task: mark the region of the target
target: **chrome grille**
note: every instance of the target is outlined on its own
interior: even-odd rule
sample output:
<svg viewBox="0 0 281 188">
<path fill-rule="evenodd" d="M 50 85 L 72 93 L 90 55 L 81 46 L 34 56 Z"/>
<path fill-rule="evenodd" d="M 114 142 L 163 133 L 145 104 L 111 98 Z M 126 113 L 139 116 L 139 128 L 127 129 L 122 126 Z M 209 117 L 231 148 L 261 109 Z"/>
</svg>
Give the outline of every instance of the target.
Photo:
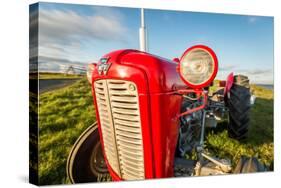
<svg viewBox="0 0 281 188">
<path fill-rule="evenodd" d="M 139 109 L 138 93 L 136 85 L 132 82 L 120 80 L 100 80 L 95 82 L 95 90 L 100 118 L 105 150 L 106 156 L 111 166 L 118 175 L 122 178 L 128 180 L 144 179 L 145 175 L 144 171 L 143 148 L 142 136 Z"/>
<path fill-rule="evenodd" d="M 113 122 L 111 114 L 110 102 L 108 96 L 108 92 L 107 87 L 106 80 L 99 80 L 99 81 L 94 82 L 97 105 L 102 132 L 105 154 L 112 169 L 120 176 L 119 162 L 117 152 L 115 137 L 115 131 L 113 125 L 112 127 Z"/>
</svg>

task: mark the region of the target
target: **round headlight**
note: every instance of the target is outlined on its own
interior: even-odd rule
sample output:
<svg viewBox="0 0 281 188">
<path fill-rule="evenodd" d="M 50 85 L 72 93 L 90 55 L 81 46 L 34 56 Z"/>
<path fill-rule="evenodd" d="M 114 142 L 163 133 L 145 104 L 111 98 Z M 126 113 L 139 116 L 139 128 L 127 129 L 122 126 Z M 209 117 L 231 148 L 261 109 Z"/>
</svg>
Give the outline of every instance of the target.
<svg viewBox="0 0 281 188">
<path fill-rule="evenodd" d="M 217 73 L 218 69 L 218 61 L 216 56 L 213 50 L 206 46 L 200 45 L 196 45 L 186 50 L 182 57 L 181 56 L 179 67 L 180 76 L 185 83 L 190 87 L 195 88 L 202 88 L 208 86 L 214 79 Z"/>
</svg>

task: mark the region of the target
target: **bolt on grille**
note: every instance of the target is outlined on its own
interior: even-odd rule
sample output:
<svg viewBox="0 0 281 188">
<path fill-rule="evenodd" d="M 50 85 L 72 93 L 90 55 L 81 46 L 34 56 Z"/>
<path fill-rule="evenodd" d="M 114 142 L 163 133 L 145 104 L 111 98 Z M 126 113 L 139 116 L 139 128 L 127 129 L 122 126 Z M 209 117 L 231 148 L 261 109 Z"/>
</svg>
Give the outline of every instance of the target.
<svg viewBox="0 0 281 188">
<path fill-rule="evenodd" d="M 138 93 L 136 85 L 132 82 L 128 81 L 107 79 L 108 80 L 101 80 L 95 81 L 94 86 L 96 96 L 97 104 L 102 132 L 105 154 L 110 165 L 117 174 L 123 179 L 128 180 L 144 179 L 145 175 L 144 171 L 143 148 L 142 136 L 139 109 Z"/>
</svg>

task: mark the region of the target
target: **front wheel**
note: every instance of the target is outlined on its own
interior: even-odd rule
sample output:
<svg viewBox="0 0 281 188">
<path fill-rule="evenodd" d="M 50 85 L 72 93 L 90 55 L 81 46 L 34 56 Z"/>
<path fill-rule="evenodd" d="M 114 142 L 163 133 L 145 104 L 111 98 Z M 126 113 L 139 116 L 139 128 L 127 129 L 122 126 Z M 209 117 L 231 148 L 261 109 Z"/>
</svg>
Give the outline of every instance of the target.
<svg viewBox="0 0 281 188">
<path fill-rule="evenodd" d="M 248 133 L 248 130 L 250 122 L 250 96 L 251 98 L 249 81 L 248 77 L 241 75 L 237 75 L 235 76 L 234 77 L 234 83 L 230 90 L 230 91 L 227 96 L 226 102 L 229 109 L 229 116 L 228 133 L 230 137 L 239 140 L 246 138 Z"/>
<path fill-rule="evenodd" d="M 238 162 L 237 166 L 236 167 L 233 172 L 233 173 L 237 174 L 242 173 L 250 173 L 259 172 L 263 172 L 267 171 L 267 167 L 262 163 L 258 161 L 258 159 L 254 157 L 250 157 L 242 156 Z"/>
<path fill-rule="evenodd" d="M 99 134 L 98 129 L 96 121 L 95 123 L 82 133 L 75 143 L 69 155 L 67 162 L 67 166 L 66 168 L 68 177 L 72 183 L 81 183 L 101 181 L 110 181 L 110 177 L 104 158 L 102 151 Z"/>
</svg>

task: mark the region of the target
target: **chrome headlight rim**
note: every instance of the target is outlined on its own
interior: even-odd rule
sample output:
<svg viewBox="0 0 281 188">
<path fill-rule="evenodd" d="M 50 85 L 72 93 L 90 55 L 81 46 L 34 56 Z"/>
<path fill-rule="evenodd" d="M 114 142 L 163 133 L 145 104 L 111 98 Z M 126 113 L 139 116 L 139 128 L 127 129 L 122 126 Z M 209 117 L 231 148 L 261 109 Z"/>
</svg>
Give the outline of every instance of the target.
<svg viewBox="0 0 281 188">
<path fill-rule="evenodd" d="M 212 49 L 207 46 L 203 45 L 196 45 L 189 48 L 184 52 L 179 61 L 179 74 L 184 83 L 188 86 L 195 89 L 198 88 L 203 88 L 209 86 L 215 78 L 217 74 L 218 70 L 218 61 L 217 57 L 215 53 Z M 182 72 L 183 64 L 186 57 L 196 50 L 201 50 L 207 53 L 211 57 L 213 65 L 213 69 L 211 74 L 209 78 L 197 84 L 198 83 L 193 83 L 186 79 Z"/>
</svg>

